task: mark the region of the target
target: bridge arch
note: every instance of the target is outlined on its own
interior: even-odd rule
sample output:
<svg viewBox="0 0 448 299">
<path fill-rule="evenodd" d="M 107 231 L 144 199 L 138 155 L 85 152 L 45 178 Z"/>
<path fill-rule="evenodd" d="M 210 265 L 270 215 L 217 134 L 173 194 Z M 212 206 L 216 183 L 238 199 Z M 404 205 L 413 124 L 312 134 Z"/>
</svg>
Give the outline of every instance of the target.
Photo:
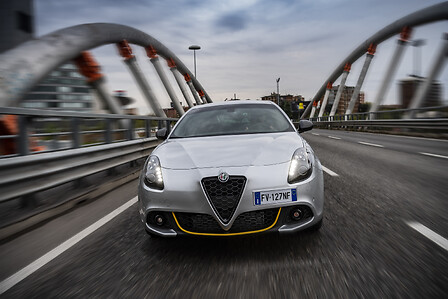
<svg viewBox="0 0 448 299">
<path fill-rule="evenodd" d="M 443 2 L 412 13 L 388 25 L 363 42 L 344 59 L 342 61 L 331 74 L 323 83 L 313 98 L 314 102 L 319 101 L 324 94 L 328 83 L 333 83 L 343 74 L 346 64 L 353 64 L 366 53 L 371 45 L 378 45 L 395 35 L 400 33 L 406 27 L 410 27 L 410 28 L 438 21 L 448 20 L 448 2 Z M 313 105 L 309 105 L 300 118 L 305 118 L 309 113 Z"/>
<path fill-rule="evenodd" d="M 33 40 L 24 43 L 19 46 L 0 55 L 0 106 L 15 106 L 27 92 L 49 73 L 63 63 L 77 57 L 81 52 L 108 44 L 115 44 L 126 40 L 131 44 L 139 45 L 146 48 L 150 46 L 156 50 L 157 54 L 167 60 L 173 60 L 179 72 L 183 75 L 189 75 L 195 90 L 203 92 L 207 102 L 213 102 L 200 83 L 178 57 L 158 40 L 140 30 L 124 25 L 108 23 L 90 23 L 61 29 Z"/>
</svg>

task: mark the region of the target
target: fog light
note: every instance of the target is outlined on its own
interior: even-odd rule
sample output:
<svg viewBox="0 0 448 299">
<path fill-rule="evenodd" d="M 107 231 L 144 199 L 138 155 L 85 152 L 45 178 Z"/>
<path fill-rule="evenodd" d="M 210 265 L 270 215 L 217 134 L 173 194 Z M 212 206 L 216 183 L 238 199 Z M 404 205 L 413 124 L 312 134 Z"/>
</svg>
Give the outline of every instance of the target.
<svg viewBox="0 0 448 299">
<path fill-rule="evenodd" d="M 291 213 L 291 217 L 294 221 L 298 221 L 302 219 L 303 215 L 303 213 L 301 209 L 299 208 L 295 208 L 293 209 L 292 209 Z"/>
<path fill-rule="evenodd" d="M 156 215 L 154 218 L 155 223 L 159 226 L 163 226 L 165 222 L 164 217 L 160 215 Z"/>
</svg>

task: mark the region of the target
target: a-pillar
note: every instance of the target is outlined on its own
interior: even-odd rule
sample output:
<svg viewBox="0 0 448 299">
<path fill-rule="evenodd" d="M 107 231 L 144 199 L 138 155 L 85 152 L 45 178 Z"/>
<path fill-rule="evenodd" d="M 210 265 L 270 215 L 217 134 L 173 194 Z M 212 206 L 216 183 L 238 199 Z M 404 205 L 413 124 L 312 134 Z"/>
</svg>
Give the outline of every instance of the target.
<svg viewBox="0 0 448 299">
<path fill-rule="evenodd" d="M 157 117 L 167 117 L 163 110 L 154 93 L 146 79 L 140 69 L 135 57 L 132 53 L 132 50 L 127 41 L 123 39 L 123 41 L 116 44 L 120 54 L 124 59 L 125 64 L 127 65 L 134 77 L 138 85 L 146 100 Z"/>
<path fill-rule="evenodd" d="M 164 86 L 170 98 L 174 108 L 181 117 L 185 113 L 166 75 L 163 69 L 156 51 L 152 46 L 147 46 L 146 49 L 147 54 L 156 71 Z"/>
<path fill-rule="evenodd" d="M 325 110 L 332 87 L 332 83 L 330 82 L 328 82 L 326 89 L 326 90 L 322 104 L 320 108 L 318 118 L 322 117 Z"/>
<path fill-rule="evenodd" d="M 384 100 L 385 95 L 388 90 L 402 57 L 407 44 L 411 34 L 412 29 L 406 26 L 402 30 L 400 35 L 400 39 L 398 40 L 396 48 L 389 66 L 386 73 L 379 91 L 374 102 L 373 103 L 370 112 L 374 112 L 378 111 L 379 107 Z"/>
<path fill-rule="evenodd" d="M 368 48 L 365 61 L 357 82 L 357 84 L 355 88 L 350 101 L 347 109 L 345 113 L 346 115 L 351 114 L 352 114 L 354 108 L 360 92 L 362 86 L 366 75 L 376 50 L 376 45 L 374 44 L 370 44 L 369 48 Z"/>
<path fill-rule="evenodd" d="M 171 58 L 167 60 L 168 65 L 173 74 L 180 89 L 187 103 L 190 108 L 194 106 L 193 105 L 191 98 L 190 98 L 185 86 L 185 84 L 183 81 L 182 75 L 178 70 L 176 65 L 173 59 Z"/>
<path fill-rule="evenodd" d="M 197 105 L 201 105 L 202 104 L 201 99 L 200 99 L 196 90 L 192 82 L 192 80 L 189 74 L 185 74 L 184 77 L 187 84 L 188 85 Z"/>
<path fill-rule="evenodd" d="M 345 88 L 345 84 L 349 73 L 351 68 L 351 64 L 350 63 L 346 63 L 346 64 L 343 71 L 340 84 L 332 107 L 331 111 L 329 116 L 331 117 L 335 115 L 337 111 L 339 103 L 342 93 Z"/>
<path fill-rule="evenodd" d="M 434 80 L 435 80 L 444 66 L 448 57 L 448 33 L 444 33 L 443 38 L 442 46 L 432 65 L 428 76 L 424 82 L 421 86 L 417 91 L 411 101 L 409 108 L 412 109 L 416 109 L 421 107 L 423 103 L 425 98 L 426 98 Z M 411 111 L 408 118 L 414 118 L 416 111 Z"/>
</svg>

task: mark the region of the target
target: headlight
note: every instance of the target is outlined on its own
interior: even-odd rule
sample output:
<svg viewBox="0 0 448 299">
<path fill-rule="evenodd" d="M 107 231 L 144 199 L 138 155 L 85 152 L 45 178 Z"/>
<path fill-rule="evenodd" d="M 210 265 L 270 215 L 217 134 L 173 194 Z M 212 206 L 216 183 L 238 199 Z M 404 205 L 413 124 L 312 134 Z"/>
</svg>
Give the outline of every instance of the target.
<svg viewBox="0 0 448 299">
<path fill-rule="evenodd" d="M 288 183 L 293 184 L 291 183 L 296 183 L 303 180 L 307 178 L 311 175 L 313 166 L 313 156 L 311 152 L 306 149 L 306 147 L 304 147 L 296 150 L 293 155 L 290 164 L 288 176 Z"/>
<path fill-rule="evenodd" d="M 163 190 L 164 186 L 161 167 L 160 162 L 157 156 L 151 155 L 148 160 L 146 165 L 144 181 L 147 186 L 151 188 L 162 190 Z"/>
</svg>

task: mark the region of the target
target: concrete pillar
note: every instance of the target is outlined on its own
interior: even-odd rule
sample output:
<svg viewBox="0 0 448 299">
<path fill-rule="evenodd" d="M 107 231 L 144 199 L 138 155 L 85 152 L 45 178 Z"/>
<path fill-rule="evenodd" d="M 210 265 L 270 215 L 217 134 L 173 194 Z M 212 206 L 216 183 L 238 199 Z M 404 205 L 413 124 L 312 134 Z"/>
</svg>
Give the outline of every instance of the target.
<svg viewBox="0 0 448 299">
<path fill-rule="evenodd" d="M 184 75 L 185 80 L 187 83 L 194 98 L 197 105 L 201 105 L 202 103 L 194 86 L 192 82 L 191 77 L 187 74 Z"/>
<path fill-rule="evenodd" d="M 400 38 L 397 43 L 397 47 L 396 48 L 388 69 L 384 78 L 382 84 L 375 100 L 373 103 L 371 108 L 369 112 L 374 112 L 378 111 L 379 107 L 384 100 L 384 97 L 388 90 L 394 76 L 397 68 L 402 57 L 406 46 L 410 37 L 411 31 L 410 27 L 404 27 L 401 33 Z"/>
<path fill-rule="evenodd" d="M 116 44 L 120 54 L 124 59 L 125 64 L 128 66 L 145 98 L 156 116 L 161 117 L 167 117 L 163 110 L 154 93 L 150 87 L 142 72 L 138 65 L 135 57 L 132 53 L 132 49 L 126 40 L 124 40 Z"/>
<path fill-rule="evenodd" d="M 359 95 L 361 88 L 368 70 L 371 62 L 374 56 L 376 45 L 372 44 L 369 47 L 364 64 L 358 79 L 357 84 L 355 88 L 351 98 L 347 109 L 345 113 L 347 115 L 352 113 Z"/>
<path fill-rule="evenodd" d="M 90 53 L 90 52 L 85 51 L 80 53 L 78 57 L 74 59 L 74 62 L 77 66 L 81 74 L 83 74 L 87 79 L 88 84 L 95 90 L 104 107 L 112 113 L 117 114 L 124 114 L 121 106 L 115 98 L 110 95 L 106 86 L 105 80 L 103 75 L 100 71 L 100 67 L 99 65 Z"/>
<path fill-rule="evenodd" d="M 345 87 L 345 85 L 348 75 L 350 71 L 351 65 L 350 63 L 346 63 L 346 64 L 343 71 L 341 81 L 335 98 L 330 114 L 330 116 L 334 116 L 336 114 L 338 107 L 339 102 L 343 91 Z"/>
<path fill-rule="evenodd" d="M 421 107 L 423 103 L 429 92 L 433 82 L 437 77 L 444 66 L 448 57 L 448 33 L 444 33 L 442 45 L 438 54 L 433 62 L 428 75 L 426 79 L 414 95 L 409 106 L 410 109 L 416 109 Z M 409 115 L 405 115 L 410 118 L 414 118 L 416 111 L 410 111 Z"/>
<path fill-rule="evenodd" d="M 161 64 L 160 63 L 159 58 L 155 49 L 151 46 L 147 46 L 145 49 L 148 56 L 164 86 L 170 98 L 174 108 L 181 117 L 184 113 L 183 107 L 181 105 L 163 69 Z"/>
<path fill-rule="evenodd" d="M 199 90 L 198 93 L 202 101 L 202 104 L 206 104 L 208 103 L 206 97 L 205 98 L 205 93 L 201 90 Z"/>
<path fill-rule="evenodd" d="M 124 60 L 125 64 L 127 65 L 134 77 L 144 97 L 157 117 L 167 117 L 163 110 L 153 91 L 142 73 L 136 61 L 135 57 Z"/>
<path fill-rule="evenodd" d="M 325 111 L 326 106 L 328 101 L 329 95 L 332 88 L 332 83 L 330 82 L 328 82 L 327 87 L 322 104 L 320 108 L 320 110 L 318 116 L 319 118 L 323 116 L 323 114 Z"/>
<path fill-rule="evenodd" d="M 124 114 L 120 104 L 118 102 L 113 96 L 111 96 L 106 85 L 105 80 L 103 77 L 95 81 L 89 82 L 89 85 L 94 89 L 98 96 L 98 97 L 102 102 L 104 107 L 112 113 L 115 114 Z"/>
<path fill-rule="evenodd" d="M 194 106 L 192 101 L 190 97 L 186 88 L 185 83 L 180 73 L 177 69 L 177 67 L 171 67 L 170 69 L 173 73 L 173 74 L 184 97 L 187 103 L 190 108 Z"/>
<path fill-rule="evenodd" d="M 158 57 L 150 59 L 150 60 L 153 64 L 170 98 L 172 103 L 173 103 L 173 106 L 180 116 L 184 115 L 184 111 L 168 79 L 166 75 L 163 70 L 162 65 L 161 65 Z"/>
<path fill-rule="evenodd" d="M 316 111 L 318 102 L 316 101 L 314 101 L 312 105 L 312 109 L 310 114 L 310 118 L 313 118 Z"/>
<path fill-rule="evenodd" d="M 124 112 L 121 106 L 118 102 L 115 97 L 111 96 L 106 85 L 105 81 L 103 77 L 99 79 L 94 81 L 89 82 L 89 84 L 96 93 L 98 97 L 102 102 L 103 106 L 110 112 L 114 114 L 119 114 L 123 115 Z M 119 121 L 121 128 L 128 128 L 128 120 L 124 119 L 120 119 Z"/>
</svg>

